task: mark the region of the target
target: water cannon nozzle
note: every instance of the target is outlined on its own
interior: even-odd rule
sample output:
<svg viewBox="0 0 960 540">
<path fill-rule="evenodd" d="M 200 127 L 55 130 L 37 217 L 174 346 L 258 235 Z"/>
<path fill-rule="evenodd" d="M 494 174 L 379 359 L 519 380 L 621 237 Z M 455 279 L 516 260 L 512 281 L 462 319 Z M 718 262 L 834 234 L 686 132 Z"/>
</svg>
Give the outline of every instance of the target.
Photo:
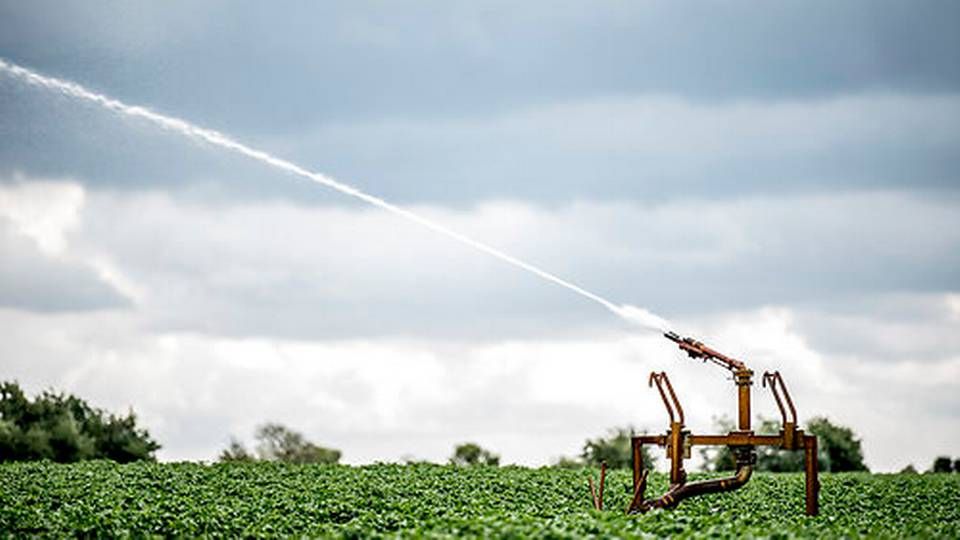
<svg viewBox="0 0 960 540">
<path fill-rule="evenodd" d="M 746 368 L 743 363 L 720 353 L 705 345 L 701 342 L 689 337 L 682 337 L 674 331 L 667 331 L 663 335 L 668 339 L 676 343 L 682 351 L 692 358 L 697 359 L 709 360 L 721 366 L 734 371 Z"/>
</svg>

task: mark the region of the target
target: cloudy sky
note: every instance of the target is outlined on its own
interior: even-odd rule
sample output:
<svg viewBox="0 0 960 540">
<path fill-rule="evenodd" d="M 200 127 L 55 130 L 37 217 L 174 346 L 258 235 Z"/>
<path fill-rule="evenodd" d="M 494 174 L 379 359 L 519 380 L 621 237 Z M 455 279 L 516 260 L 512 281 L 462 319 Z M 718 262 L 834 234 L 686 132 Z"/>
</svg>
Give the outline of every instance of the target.
<svg viewBox="0 0 960 540">
<path fill-rule="evenodd" d="M 206 127 L 389 199 L 549 270 L 617 303 L 641 305 L 756 369 L 782 371 L 804 420 L 821 414 L 858 431 L 872 469 L 926 468 L 937 454 L 960 455 L 960 5 L 954 2 L 605 2 L 270 2 L 2 2 L 0 6 L 0 58 Z M 256 424 L 277 420 L 340 450 L 350 464 L 413 457 L 443 461 L 456 443 L 474 439 L 511 462 L 538 465 L 578 452 L 584 440 L 618 424 L 661 432 L 667 417 L 645 379 L 650 370 L 668 370 L 695 431 L 712 430 L 712 416 L 735 414 L 734 389 L 722 370 L 687 360 L 664 339 L 622 321 L 597 304 L 375 208 L 247 159 L 0 75 L 0 379 L 17 379 L 32 392 L 51 387 L 75 393 L 104 408 L 135 411 L 162 445 L 162 460 L 213 459 L 233 435 L 248 441 Z M 758 386 L 754 408 L 767 417 L 777 414 L 771 398 Z"/>
</svg>

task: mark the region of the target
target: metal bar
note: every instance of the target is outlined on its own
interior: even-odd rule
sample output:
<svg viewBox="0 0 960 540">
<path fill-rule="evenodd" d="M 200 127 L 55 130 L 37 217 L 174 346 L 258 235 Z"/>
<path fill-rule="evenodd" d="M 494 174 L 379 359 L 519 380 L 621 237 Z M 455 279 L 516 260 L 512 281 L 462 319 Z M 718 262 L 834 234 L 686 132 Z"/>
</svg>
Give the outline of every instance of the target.
<svg viewBox="0 0 960 540">
<path fill-rule="evenodd" d="M 816 516 L 819 512 L 819 494 L 820 486 L 818 474 L 817 437 L 813 435 L 805 435 L 803 440 L 804 444 L 805 486 L 805 506 L 806 514 L 810 516 Z"/>
<path fill-rule="evenodd" d="M 678 423 L 672 423 L 670 434 L 670 453 L 671 461 L 670 478 L 672 484 L 682 484 L 685 480 L 686 475 L 683 466 L 683 441 L 682 424 Z"/>
<path fill-rule="evenodd" d="M 639 482 L 634 484 L 634 492 L 630 502 L 625 513 L 629 514 L 639 510 L 639 509 L 642 504 L 649 470 L 644 470 L 639 480 Z"/>
<path fill-rule="evenodd" d="M 688 435 L 686 439 L 691 446 L 695 445 L 702 446 L 745 446 L 749 445 L 758 446 L 781 446 L 784 438 L 780 435 L 760 435 L 732 433 L 727 435 Z"/>
<path fill-rule="evenodd" d="M 752 371 L 742 367 L 735 372 L 735 380 L 738 390 L 738 429 L 741 431 L 751 431 L 751 399 L 750 388 L 752 384 Z"/>
<path fill-rule="evenodd" d="M 642 446 L 644 442 L 643 437 L 633 437 L 632 442 L 633 486 L 635 492 L 640 484 L 641 470 L 643 465 L 642 460 Z"/>
<path fill-rule="evenodd" d="M 633 437 L 634 440 L 639 441 L 643 444 L 652 444 L 660 446 L 666 446 L 666 436 L 662 435 L 638 435 Z"/>
</svg>

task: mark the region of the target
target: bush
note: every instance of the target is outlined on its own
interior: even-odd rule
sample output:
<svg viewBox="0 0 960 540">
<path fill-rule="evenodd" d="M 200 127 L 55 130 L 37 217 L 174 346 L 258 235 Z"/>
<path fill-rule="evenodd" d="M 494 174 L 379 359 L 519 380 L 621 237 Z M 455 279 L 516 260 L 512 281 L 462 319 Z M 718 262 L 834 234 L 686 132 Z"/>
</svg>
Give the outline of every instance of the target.
<svg viewBox="0 0 960 540">
<path fill-rule="evenodd" d="M 818 417 L 811 420 L 808 424 L 808 432 L 818 436 L 820 470 L 833 472 L 869 471 L 864 462 L 860 439 L 858 439 L 850 428 L 833 424 L 826 417 Z"/>
<path fill-rule="evenodd" d="M 255 438 L 258 442 L 256 454 L 250 453 L 237 439 L 232 439 L 229 446 L 221 452 L 218 461 L 225 462 L 277 461 L 286 463 L 303 464 L 311 463 L 326 464 L 333 464 L 339 461 L 341 454 L 339 450 L 322 447 L 310 442 L 301 434 L 277 423 L 267 423 L 258 427 L 255 433 Z"/>
<path fill-rule="evenodd" d="M 48 459 L 59 462 L 71 462 L 90 459 L 107 459 L 123 463 L 140 460 L 155 460 L 154 453 L 160 446 L 145 429 L 138 428 L 135 414 L 130 410 L 126 416 L 117 416 L 92 407 L 75 396 L 45 391 L 31 401 L 16 382 L 0 383 L 0 461 L 20 461 Z"/>
<path fill-rule="evenodd" d="M 852 471 L 868 471 L 863 459 L 861 442 L 850 428 L 833 424 L 824 417 L 813 418 L 808 424 L 806 432 L 818 436 L 818 466 L 821 471 L 841 472 Z M 787 451 L 772 447 L 757 447 L 757 459 L 756 470 L 768 472 L 797 472 L 803 470 L 803 451 Z M 704 469 L 711 471 L 726 471 L 735 469 L 735 460 L 728 446 L 713 450 L 701 450 L 704 460 Z M 759 434 L 777 434 L 781 428 L 779 421 L 761 418 L 755 431 Z M 714 419 L 720 433 L 725 433 L 733 429 L 733 422 L 726 418 Z"/>
<path fill-rule="evenodd" d="M 454 453 L 449 462 L 454 465 L 465 466 L 475 466 L 479 465 L 498 466 L 500 457 L 474 443 L 464 443 L 455 447 Z"/>
<path fill-rule="evenodd" d="M 606 436 L 586 440 L 580 456 L 586 465 L 598 466 L 605 461 L 608 467 L 616 469 L 627 469 L 632 468 L 633 457 L 632 452 L 632 438 L 635 434 L 635 430 L 631 426 L 609 429 Z M 648 447 L 643 447 L 642 452 L 643 465 L 645 469 L 652 469 L 654 465 L 654 458 L 648 453 Z"/>
<path fill-rule="evenodd" d="M 953 471 L 952 463 L 950 458 L 946 456 L 938 456 L 934 461 L 932 468 L 932 472 L 937 473 L 949 473 Z"/>
</svg>

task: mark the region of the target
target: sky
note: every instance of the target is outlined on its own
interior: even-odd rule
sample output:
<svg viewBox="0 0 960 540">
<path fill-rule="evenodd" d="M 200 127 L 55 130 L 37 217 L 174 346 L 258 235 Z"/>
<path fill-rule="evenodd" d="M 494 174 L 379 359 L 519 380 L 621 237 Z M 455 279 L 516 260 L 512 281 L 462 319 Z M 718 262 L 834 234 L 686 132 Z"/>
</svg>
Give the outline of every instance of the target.
<svg viewBox="0 0 960 540">
<path fill-rule="evenodd" d="M 960 454 L 960 5 L 953 2 L 483 2 L 17 2 L 0 0 L 0 59 L 229 134 L 248 145 L 364 189 L 552 272 L 612 301 L 640 306 L 755 369 L 781 371 L 802 419 L 823 416 L 856 430 L 872 470 L 927 469 L 935 456 Z M 213 460 L 233 436 L 249 443 L 257 424 L 280 421 L 320 444 L 341 449 L 345 463 L 448 458 L 457 442 L 476 441 L 513 463 L 536 466 L 579 453 L 585 439 L 626 424 L 656 433 L 668 427 L 659 397 L 645 385 L 650 370 L 668 371 L 694 432 L 713 432 L 715 417 L 735 415 L 735 386 L 721 369 L 687 359 L 663 337 L 625 322 L 595 303 L 374 207 L 244 158 L 0 74 L 0 380 L 18 380 L 30 393 L 50 388 L 77 394 L 100 408 L 134 412 L 162 446 L 160 460 Z M 756 414 L 777 417 L 772 396 L 754 386 Z"/>
</svg>

